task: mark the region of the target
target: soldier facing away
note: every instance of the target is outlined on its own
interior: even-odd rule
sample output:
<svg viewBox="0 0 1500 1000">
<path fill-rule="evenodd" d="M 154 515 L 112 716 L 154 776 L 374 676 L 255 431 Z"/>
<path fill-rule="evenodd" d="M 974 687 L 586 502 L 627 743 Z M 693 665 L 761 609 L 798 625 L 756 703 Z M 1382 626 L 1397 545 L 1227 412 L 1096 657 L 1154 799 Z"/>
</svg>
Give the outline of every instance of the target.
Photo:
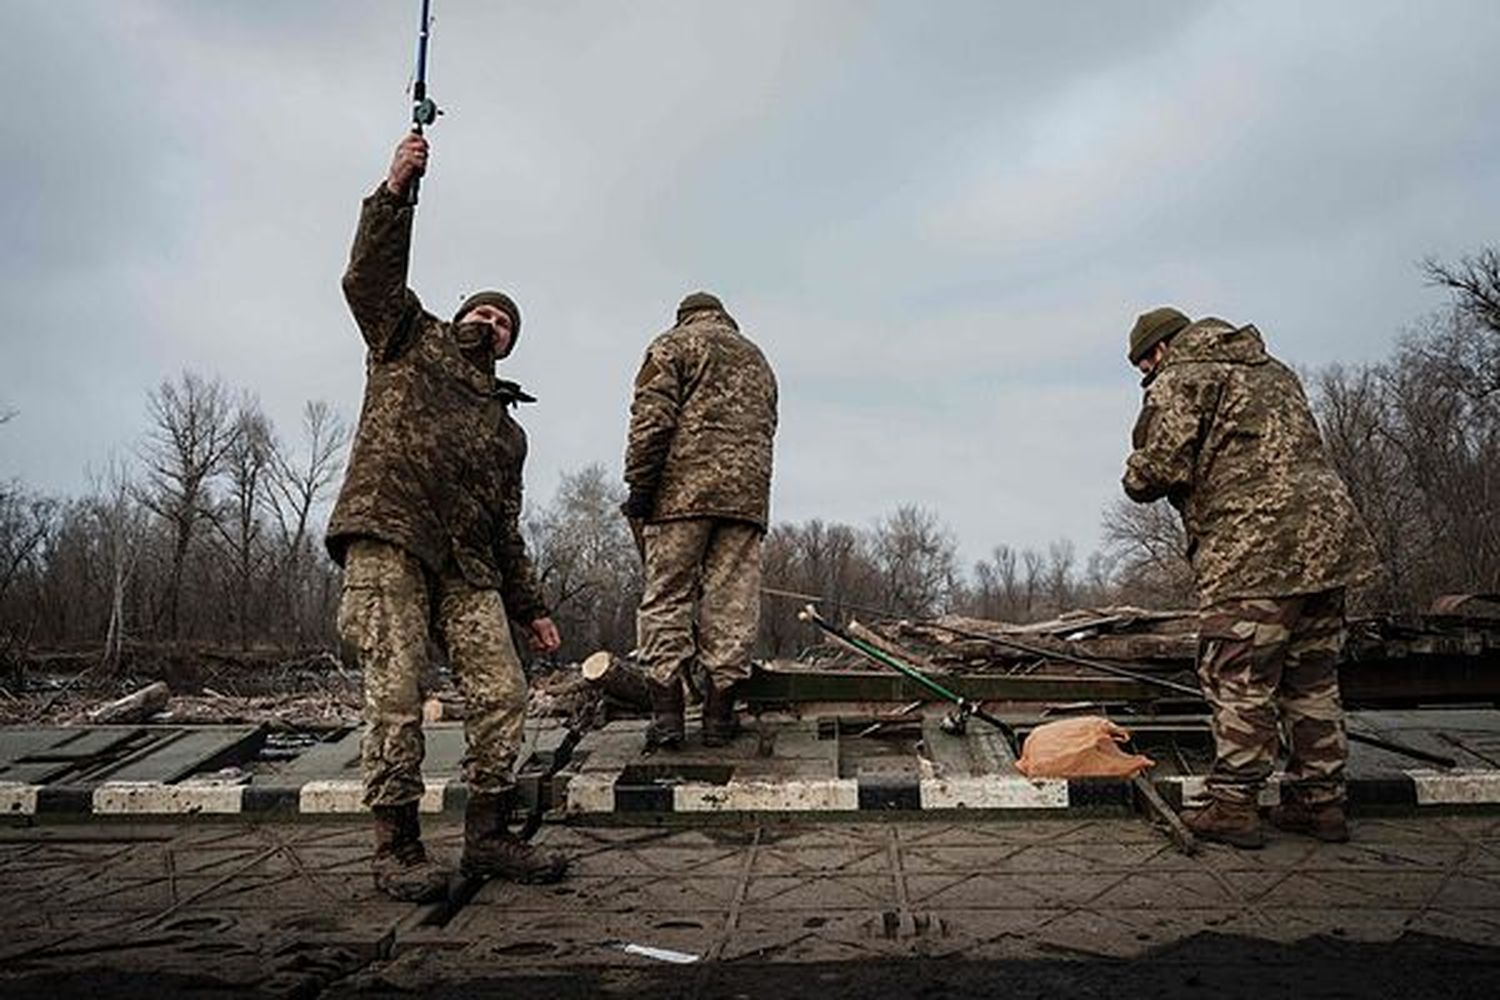
<svg viewBox="0 0 1500 1000">
<path fill-rule="evenodd" d="M 429 635 L 445 648 L 467 705 L 465 774 L 468 790 L 461 869 L 470 876 L 547 882 L 563 875 L 565 859 L 545 855 L 509 832 L 509 820 L 518 803 L 513 768 L 521 741 L 527 685 L 508 625 L 510 617 L 526 624 L 534 647 L 555 651 L 561 639 L 544 605 L 518 528 L 526 434 L 509 413 L 513 405 L 535 401 L 514 383 L 495 378 L 494 364 L 512 350 L 522 322 L 517 305 L 501 291 L 483 291 L 469 297 L 448 322 L 428 313 L 406 283 L 414 209 L 407 202 L 408 187 L 427 167 L 428 143 L 415 132 L 400 141 L 385 181 L 365 199 L 342 288 L 367 347 L 365 394 L 347 471 L 325 541 L 345 573 L 337 623 L 341 637 L 358 655 L 364 678 L 366 731 L 362 749 L 365 796 L 375 822 L 374 874 L 377 887 L 397 900 L 431 900 L 446 891 L 447 874 L 423 849 L 418 817 L 424 747 L 419 686 Z"/>
<path fill-rule="evenodd" d="M 724 745 L 737 731 L 733 686 L 750 675 L 750 655 L 758 627 L 762 544 L 768 521 L 773 441 L 777 420 L 777 383 L 768 362 L 714 295 L 697 291 L 680 302 L 675 326 L 651 341 L 635 382 L 625 468 L 629 494 L 623 508 L 642 540 L 647 579 L 638 617 L 638 646 L 652 678 L 652 720 L 646 735 L 647 749 L 679 747 L 684 737 L 684 673 L 695 660 L 707 675 L 701 735 L 706 746 Z"/>
<path fill-rule="evenodd" d="M 1140 503 L 1165 497 L 1181 514 L 1200 596 L 1198 672 L 1211 711 L 1216 758 L 1207 782 L 1210 803 L 1183 813 L 1183 820 L 1197 835 L 1250 849 L 1264 844 L 1256 799 L 1276 763 L 1283 728 L 1288 752 L 1281 804 L 1270 812 L 1273 825 L 1331 841 L 1348 840 L 1344 771 L 1348 748 L 1336 674 L 1345 638 L 1345 591 L 1378 573 L 1376 550 L 1341 480 L 1332 467 L 1300 382 L 1291 369 L 1267 353 L 1258 330 L 1210 318 L 1193 321 L 1176 309 L 1163 306 L 1139 317 L 1129 337 L 1129 360 L 1144 373 L 1144 397 L 1123 479 L 1124 492 Z"/>
</svg>

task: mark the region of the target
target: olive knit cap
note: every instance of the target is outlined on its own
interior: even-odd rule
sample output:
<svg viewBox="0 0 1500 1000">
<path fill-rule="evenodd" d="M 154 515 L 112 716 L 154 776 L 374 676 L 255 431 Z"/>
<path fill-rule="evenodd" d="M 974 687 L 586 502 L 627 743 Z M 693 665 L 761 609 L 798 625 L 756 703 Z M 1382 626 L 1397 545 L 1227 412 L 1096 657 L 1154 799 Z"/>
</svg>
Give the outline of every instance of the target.
<svg viewBox="0 0 1500 1000">
<path fill-rule="evenodd" d="M 1140 314 L 1130 332 L 1128 358 L 1132 364 L 1137 364 L 1150 353 L 1156 345 L 1174 336 L 1191 323 L 1190 318 L 1176 308 L 1165 306 Z"/>
<path fill-rule="evenodd" d="M 482 305 L 490 305 L 500 309 L 510 316 L 512 329 L 512 345 L 518 337 L 521 327 L 521 317 L 517 305 L 506 293 L 496 290 L 484 290 L 470 295 L 460 305 L 454 315 L 453 322 L 457 323 L 470 311 Z"/>
<path fill-rule="evenodd" d="M 686 296 L 679 305 L 676 313 L 677 322 L 682 322 L 690 313 L 706 310 L 715 310 L 721 312 L 725 312 L 723 304 L 715 295 L 702 291 L 696 291 Z"/>
</svg>

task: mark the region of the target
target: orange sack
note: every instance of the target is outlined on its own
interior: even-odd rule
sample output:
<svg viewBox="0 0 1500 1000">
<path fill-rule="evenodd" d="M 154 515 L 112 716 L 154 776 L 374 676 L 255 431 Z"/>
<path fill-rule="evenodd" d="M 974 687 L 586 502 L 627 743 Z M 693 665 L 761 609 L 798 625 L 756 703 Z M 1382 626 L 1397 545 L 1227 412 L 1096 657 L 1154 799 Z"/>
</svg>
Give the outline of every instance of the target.
<svg viewBox="0 0 1500 1000">
<path fill-rule="evenodd" d="M 1119 745 L 1130 738 L 1125 729 L 1105 718 L 1087 716 L 1062 719 L 1039 726 L 1026 737 L 1016 768 L 1024 775 L 1035 778 L 1110 777 L 1130 778 L 1153 766 L 1155 762 L 1146 756 L 1126 754 Z"/>
</svg>

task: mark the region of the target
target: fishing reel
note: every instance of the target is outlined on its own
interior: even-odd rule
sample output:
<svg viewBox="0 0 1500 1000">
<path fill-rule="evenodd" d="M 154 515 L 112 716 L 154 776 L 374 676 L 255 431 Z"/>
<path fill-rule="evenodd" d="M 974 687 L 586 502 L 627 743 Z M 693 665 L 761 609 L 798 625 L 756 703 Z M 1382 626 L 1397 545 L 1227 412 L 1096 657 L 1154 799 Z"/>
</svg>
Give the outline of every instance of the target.
<svg viewBox="0 0 1500 1000">
<path fill-rule="evenodd" d="M 445 112 L 429 97 L 425 95 L 414 101 L 413 110 L 413 122 L 420 127 L 426 127 L 432 125 L 436 120 L 438 116 Z"/>
<path fill-rule="evenodd" d="M 975 706 L 967 702 L 962 702 L 950 711 L 940 720 L 939 727 L 942 732 L 951 735 L 962 735 L 966 732 L 968 720 L 973 714 Z"/>
</svg>

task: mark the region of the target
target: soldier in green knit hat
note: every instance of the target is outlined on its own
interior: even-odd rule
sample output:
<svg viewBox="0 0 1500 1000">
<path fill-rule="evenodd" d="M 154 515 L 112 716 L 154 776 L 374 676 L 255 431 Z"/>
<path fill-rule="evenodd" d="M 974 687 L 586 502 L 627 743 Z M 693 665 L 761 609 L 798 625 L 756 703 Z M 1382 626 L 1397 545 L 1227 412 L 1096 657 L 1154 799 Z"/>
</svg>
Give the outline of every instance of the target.
<svg viewBox="0 0 1500 1000">
<path fill-rule="evenodd" d="M 767 525 L 777 407 L 777 382 L 768 361 L 716 296 L 700 290 L 683 298 L 676 311 L 676 324 L 650 342 L 635 381 L 624 473 L 629 493 L 623 509 L 639 532 L 647 576 L 638 616 L 639 650 L 651 673 L 653 719 L 645 735 L 648 749 L 674 749 L 684 740 L 684 679 L 692 664 L 700 665 L 707 676 L 702 719 L 702 742 L 711 747 L 731 742 L 737 731 L 734 687 L 751 675 L 750 655 L 759 621 L 762 544 Z"/>
<path fill-rule="evenodd" d="M 1345 636 L 1345 590 L 1370 579 L 1380 567 L 1372 540 L 1331 462 L 1296 373 L 1267 353 L 1259 330 L 1208 317 L 1194 321 L 1174 307 L 1161 307 L 1140 315 L 1129 335 L 1128 358 L 1143 374 L 1144 397 L 1123 479 L 1124 491 L 1138 503 L 1166 498 L 1181 514 L 1200 597 L 1199 677 L 1212 711 L 1216 759 L 1207 781 L 1208 805 L 1183 812 L 1184 823 L 1202 837 L 1252 849 L 1264 843 L 1257 798 L 1278 761 L 1284 731 L 1286 759 L 1280 804 L 1270 813 L 1274 826 L 1331 841 L 1347 840 L 1344 769 L 1348 751 L 1336 673 Z"/>
<path fill-rule="evenodd" d="M 511 413 L 518 404 L 535 401 L 515 383 L 495 377 L 495 363 L 509 355 L 521 330 L 521 315 L 513 299 L 501 291 L 482 291 L 466 299 L 450 321 L 429 313 L 406 283 L 413 216 L 407 189 L 425 170 L 429 146 L 416 132 L 399 143 L 386 179 L 365 199 L 342 289 L 366 344 L 364 403 L 343 485 L 329 525 L 325 544 L 345 572 L 338 622 L 341 638 L 358 654 L 365 688 L 364 797 L 375 821 L 375 883 L 387 896 L 420 902 L 444 895 L 449 877 L 421 842 L 418 817 L 424 748 L 419 684 L 430 636 L 445 648 L 465 703 L 467 811 L 461 868 L 467 876 L 550 881 L 563 874 L 564 859 L 543 853 L 510 832 L 509 819 L 519 803 L 513 770 L 521 739 L 528 688 L 508 625 L 514 619 L 539 650 L 556 650 L 561 639 L 544 603 L 518 526 L 527 435 Z"/>
</svg>

